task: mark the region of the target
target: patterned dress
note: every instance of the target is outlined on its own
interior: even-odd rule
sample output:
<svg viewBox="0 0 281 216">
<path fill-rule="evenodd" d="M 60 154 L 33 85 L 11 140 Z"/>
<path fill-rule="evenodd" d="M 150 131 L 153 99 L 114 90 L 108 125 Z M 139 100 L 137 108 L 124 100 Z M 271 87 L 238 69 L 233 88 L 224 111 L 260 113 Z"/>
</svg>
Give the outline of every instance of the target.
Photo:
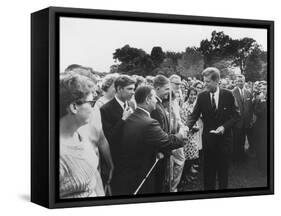
<svg viewBox="0 0 281 216">
<path fill-rule="evenodd" d="M 60 187 L 60 199 L 73 198 L 93 197 L 100 196 L 104 196 L 104 191 L 102 185 L 102 181 L 99 173 L 97 168 L 98 164 L 98 158 L 95 152 L 90 143 L 85 140 L 81 139 L 80 135 L 77 132 L 74 136 L 73 142 L 69 143 L 63 142 L 60 143 Z"/>
<path fill-rule="evenodd" d="M 186 140 L 185 138 L 185 143 L 184 148 L 185 156 L 186 160 L 191 160 L 198 159 L 199 157 L 199 150 L 201 139 L 200 135 L 200 131 L 195 133 L 190 131 L 188 134 Z M 187 125 L 188 118 L 189 116 L 193 111 L 195 104 L 196 103 L 191 104 L 187 101 L 183 103 L 182 108 L 180 112 L 181 118 L 184 125 Z M 194 126 L 200 126 L 199 121 L 197 121 Z"/>
</svg>

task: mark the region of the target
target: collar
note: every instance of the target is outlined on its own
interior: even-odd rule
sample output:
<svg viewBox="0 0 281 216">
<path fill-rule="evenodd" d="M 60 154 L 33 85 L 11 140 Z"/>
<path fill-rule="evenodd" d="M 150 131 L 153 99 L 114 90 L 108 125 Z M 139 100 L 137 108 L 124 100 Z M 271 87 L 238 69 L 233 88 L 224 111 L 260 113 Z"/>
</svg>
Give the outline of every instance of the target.
<svg viewBox="0 0 281 216">
<path fill-rule="evenodd" d="M 150 113 L 146 110 L 138 106 L 137 105 L 137 109 L 139 109 L 143 111 L 150 117 Z"/>
<path fill-rule="evenodd" d="M 220 89 L 218 86 L 217 89 L 214 93 L 214 97 L 215 96 L 219 95 Z M 213 92 L 210 92 L 210 94 L 211 96 Z"/>
<path fill-rule="evenodd" d="M 238 87 L 240 93 L 243 92 L 244 94 L 245 90 L 245 87 L 242 88 L 242 89 Z"/>
<path fill-rule="evenodd" d="M 120 105 L 123 110 L 124 110 L 124 105 L 125 103 L 119 99 L 118 98 L 115 94 L 115 98 Z"/>
</svg>

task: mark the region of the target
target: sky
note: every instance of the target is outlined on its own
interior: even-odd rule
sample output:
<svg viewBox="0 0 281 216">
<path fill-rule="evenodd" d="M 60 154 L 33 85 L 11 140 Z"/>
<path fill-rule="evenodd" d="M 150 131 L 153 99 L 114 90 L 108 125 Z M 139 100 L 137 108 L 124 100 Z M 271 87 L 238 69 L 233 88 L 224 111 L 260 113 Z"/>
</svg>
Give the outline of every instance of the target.
<svg viewBox="0 0 281 216">
<path fill-rule="evenodd" d="M 226 27 L 198 25 L 176 24 L 127 21 L 109 20 L 61 17 L 60 20 L 60 72 L 63 72 L 66 67 L 71 64 L 79 64 L 84 66 L 91 67 L 96 71 L 103 72 L 109 72 L 111 64 L 114 64 L 113 54 L 117 48 L 121 48 L 127 44 L 133 47 L 142 49 L 149 54 L 154 46 L 160 46 L 164 52 L 167 51 L 184 52 L 186 47 L 199 47 L 202 39 L 211 39 L 211 31 L 222 31 L 234 39 L 240 39 L 244 37 L 250 37 L 254 39 L 262 46 L 263 50 L 267 50 L 267 29 Z"/>
</svg>

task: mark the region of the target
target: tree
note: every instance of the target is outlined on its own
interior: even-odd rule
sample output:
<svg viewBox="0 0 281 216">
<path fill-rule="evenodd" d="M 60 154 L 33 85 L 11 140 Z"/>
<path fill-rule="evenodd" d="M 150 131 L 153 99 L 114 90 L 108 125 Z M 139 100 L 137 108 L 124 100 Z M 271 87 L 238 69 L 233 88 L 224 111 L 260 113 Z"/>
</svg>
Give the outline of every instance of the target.
<svg viewBox="0 0 281 216">
<path fill-rule="evenodd" d="M 262 51 L 257 47 L 255 47 L 251 52 L 247 58 L 246 61 L 245 65 L 245 69 L 244 73 L 246 80 L 252 81 L 256 81 L 261 79 L 262 77 L 263 64 L 262 59 Z"/>
<path fill-rule="evenodd" d="M 195 47 L 187 47 L 185 51 L 185 53 L 183 53 L 182 57 L 178 62 L 179 67 L 178 69 L 181 76 L 186 78 L 191 77 L 201 78 L 201 72 L 203 71 L 204 67 L 204 59 L 202 53 Z"/>
<path fill-rule="evenodd" d="M 117 60 L 122 63 L 126 63 L 128 64 L 133 63 L 137 60 L 136 59 L 141 57 L 145 55 L 147 53 L 141 49 L 134 48 L 129 46 L 130 45 L 126 45 L 120 49 L 116 49 L 114 53 L 113 54 L 113 58 L 115 61 Z"/>
<path fill-rule="evenodd" d="M 254 50 L 260 50 L 258 45 L 254 39 L 250 38 L 242 38 L 244 39 L 236 40 L 232 40 L 232 46 L 236 48 L 234 53 L 233 54 L 233 65 L 239 67 L 242 74 L 245 74 L 246 67 L 246 63 L 249 57 Z"/>
<path fill-rule="evenodd" d="M 128 45 L 126 45 L 120 49 L 116 49 L 114 53 L 113 54 L 113 58 L 116 62 L 120 62 L 120 64 L 117 64 L 113 69 L 117 70 L 118 73 L 123 73 L 131 75 L 135 74 L 140 75 L 149 75 L 154 68 L 154 65 L 152 60 L 150 56 L 144 50 L 131 47 Z"/>
<path fill-rule="evenodd" d="M 200 46 L 198 50 L 201 52 L 204 57 L 204 68 L 208 67 L 213 65 L 216 60 L 222 58 L 229 58 L 233 52 L 233 48 L 231 43 L 232 39 L 222 31 L 220 32 L 213 31 L 211 35 L 211 39 L 210 40 L 206 39 L 200 42 Z"/>
<path fill-rule="evenodd" d="M 168 68 L 170 68 L 175 72 L 173 73 L 177 73 L 177 69 L 176 71 L 178 64 L 178 60 L 182 57 L 183 53 L 177 52 L 168 51 L 165 53 L 165 57 L 166 57 L 164 61 L 166 62 L 164 63 L 170 67 Z"/>
<path fill-rule="evenodd" d="M 213 31 L 210 40 L 206 39 L 201 41 L 199 51 L 203 54 L 204 58 L 204 68 L 212 66 L 217 67 L 222 71 L 222 77 L 227 76 L 231 73 L 232 67 L 239 67 L 242 74 L 247 75 L 249 79 L 258 79 L 261 75 L 261 70 L 265 72 L 262 73 L 266 73 L 266 69 L 267 61 L 262 52 L 259 46 L 253 38 L 232 39 L 232 38 L 222 32 Z"/>
<path fill-rule="evenodd" d="M 151 54 L 150 55 L 155 67 L 159 67 L 160 65 L 163 61 L 165 57 L 165 53 L 163 52 L 161 47 L 153 47 L 151 51 Z"/>
</svg>

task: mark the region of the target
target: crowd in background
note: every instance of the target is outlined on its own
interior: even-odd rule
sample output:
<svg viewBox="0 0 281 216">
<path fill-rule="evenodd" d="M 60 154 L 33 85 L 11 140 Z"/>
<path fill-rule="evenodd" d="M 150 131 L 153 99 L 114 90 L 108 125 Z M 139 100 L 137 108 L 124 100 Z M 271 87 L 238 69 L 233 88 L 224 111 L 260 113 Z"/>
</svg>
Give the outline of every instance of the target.
<svg viewBox="0 0 281 216">
<path fill-rule="evenodd" d="M 175 74 L 169 77 L 161 75 L 144 77 L 136 75 L 131 76 L 118 74 L 109 74 L 102 77 L 91 73 L 87 68 L 80 65 L 70 65 L 60 76 L 60 198 L 76 198 L 115 195 L 151 194 L 155 193 L 184 191 L 185 185 L 196 185 L 201 171 L 207 173 L 206 166 L 202 166 L 205 150 L 203 133 L 205 117 L 201 114 L 190 128 L 189 120 L 196 106 L 198 95 L 206 90 L 206 82 L 190 77 L 186 80 Z M 260 172 L 267 173 L 267 159 L 267 81 L 246 82 L 244 75 L 237 75 L 235 80 L 227 78 L 219 79 L 219 89 L 226 89 L 233 94 L 235 105 L 239 110 L 240 116 L 232 125 L 230 131 L 232 135 L 231 146 L 231 163 L 244 163 L 250 156 L 258 161 Z M 227 183 L 222 187 L 218 189 L 227 189 Z M 201 109 L 198 104 L 196 109 Z M 222 109 L 228 109 L 227 105 Z M 221 105 L 217 104 L 217 109 Z"/>
</svg>

